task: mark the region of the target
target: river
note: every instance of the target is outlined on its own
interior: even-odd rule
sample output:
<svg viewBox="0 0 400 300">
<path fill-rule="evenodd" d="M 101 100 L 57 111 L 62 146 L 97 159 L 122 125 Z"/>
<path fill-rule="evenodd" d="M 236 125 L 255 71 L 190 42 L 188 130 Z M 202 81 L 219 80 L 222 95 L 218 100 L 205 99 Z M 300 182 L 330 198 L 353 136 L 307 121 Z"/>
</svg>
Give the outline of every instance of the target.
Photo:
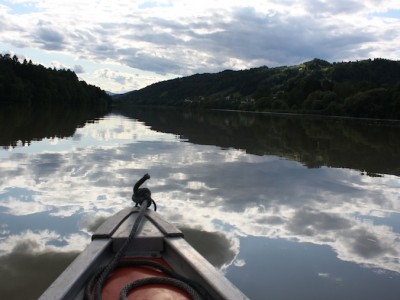
<svg viewBox="0 0 400 300">
<path fill-rule="evenodd" d="M 251 299 L 387 299 L 399 299 L 400 289 L 400 123 L 314 117 L 215 111 L 194 111 L 132 107 L 113 111 L 101 117 L 79 117 L 63 112 L 57 115 L 29 117 L 2 116 L 0 134 L 0 259 L 0 296 L 4 299 L 36 299 L 52 281 L 90 241 L 90 235 L 103 220 L 121 209 L 131 205 L 132 185 L 146 172 L 152 177 L 145 185 L 150 189 L 162 216 L 183 230 L 188 241 Z"/>
</svg>

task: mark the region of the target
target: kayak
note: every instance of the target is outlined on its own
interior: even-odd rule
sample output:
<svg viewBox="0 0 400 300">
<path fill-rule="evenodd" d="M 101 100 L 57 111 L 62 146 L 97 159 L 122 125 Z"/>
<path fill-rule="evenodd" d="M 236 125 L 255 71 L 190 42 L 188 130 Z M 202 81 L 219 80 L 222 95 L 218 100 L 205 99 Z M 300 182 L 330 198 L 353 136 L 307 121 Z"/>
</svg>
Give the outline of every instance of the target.
<svg viewBox="0 0 400 300">
<path fill-rule="evenodd" d="M 180 300 L 191 299 L 248 299 L 244 294 L 202 256 L 185 240 L 182 232 L 176 227 L 162 218 L 159 213 L 148 208 L 153 204 L 156 210 L 155 202 L 151 199 L 150 192 L 147 188 L 138 188 L 142 183 L 150 177 L 146 174 L 135 186 L 133 199 L 136 203 L 136 207 L 123 209 L 105 221 L 95 232 L 89 245 L 66 269 L 50 286 L 41 296 L 40 300 L 55 299 L 174 299 Z"/>
</svg>

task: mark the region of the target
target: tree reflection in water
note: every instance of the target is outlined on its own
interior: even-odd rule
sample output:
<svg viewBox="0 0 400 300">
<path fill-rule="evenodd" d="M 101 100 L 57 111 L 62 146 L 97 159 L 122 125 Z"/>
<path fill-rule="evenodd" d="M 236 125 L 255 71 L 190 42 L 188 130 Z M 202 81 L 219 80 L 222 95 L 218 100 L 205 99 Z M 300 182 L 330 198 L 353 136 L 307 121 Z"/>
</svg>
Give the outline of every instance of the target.
<svg viewBox="0 0 400 300">
<path fill-rule="evenodd" d="M 265 115 L 215 111 L 194 112 L 165 109 L 132 108 L 119 111 L 94 121 L 66 121 L 80 119 L 57 117 L 68 129 L 61 129 L 55 118 L 49 118 L 48 126 L 31 127 L 8 119 L 11 134 L 3 129 L 0 140 L 8 149 L 0 150 L 0 234 L 1 277 L 14 280 L 9 271 L 15 269 L 15 274 L 21 274 L 17 260 L 45 259 L 53 264 L 51 253 L 69 259 L 89 242 L 91 233 L 101 220 L 131 203 L 132 183 L 149 171 L 153 179 L 148 184 L 164 217 L 183 228 L 189 240 L 253 299 L 263 299 L 268 295 L 275 299 L 287 299 L 296 295 L 296 299 L 322 298 L 326 299 L 345 298 L 356 294 L 364 299 L 375 299 L 377 294 L 389 295 L 387 299 L 394 299 L 400 283 L 399 245 L 400 220 L 399 179 L 399 127 L 394 123 L 377 123 L 291 116 Z M 41 284 L 31 282 L 37 286 L 44 286 L 52 280 L 38 275 Z M 0 287 L 2 294 L 12 295 L 7 284 Z M 31 143 L 26 147 L 15 146 L 18 140 Z M 22 128 L 29 129 L 27 133 L 19 132 Z M 41 274 L 48 271 L 34 269 Z"/>
</svg>

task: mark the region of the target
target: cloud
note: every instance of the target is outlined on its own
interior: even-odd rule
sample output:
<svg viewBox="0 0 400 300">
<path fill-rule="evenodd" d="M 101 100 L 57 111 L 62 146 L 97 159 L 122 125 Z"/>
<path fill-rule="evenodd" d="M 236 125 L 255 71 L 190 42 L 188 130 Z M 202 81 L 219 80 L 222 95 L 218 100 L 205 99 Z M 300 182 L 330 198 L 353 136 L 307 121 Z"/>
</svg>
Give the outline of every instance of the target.
<svg viewBox="0 0 400 300">
<path fill-rule="evenodd" d="M 351 227 L 351 223 L 348 218 L 343 217 L 339 215 L 326 213 L 316 210 L 305 207 L 300 209 L 296 211 L 290 222 L 286 224 L 286 228 L 294 234 L 299 235 L 314 235 L 321 232 L 326 231 L 340 230 L 347 229 Z"/>
<path fill-rule="evenodd" d="M 330 61 L 359 59 L 377 57 L 398 58 L 400 18 L 393 17 L 390 12 L 400 9 L 399 1 L 354 0 L 333 2 L 304 0 L 274 1 L 203 1 L 196 3 L 192 1 L 141 1 L 134 3 L 130 1 L 104 1 L 100 3 L 89 1 L 71 1 L 64 3 L 45 0 L 38 3 L 29 3 L 29 9 L 20 15 L 17 8 L 6 2 L 1 9 L 2 35 L 0 41 L 18 47 L 37 48 L 59 52 L 98 63 L 105 61 L 114 65 L 124 65 L 136 69 L 163 75 L 173 74 L 177 76 L 188 75 L 199 72 L 213 72 L 225 69 L 240 69 L 264 65 L 273 66 L 295 64 L 317 57 Z M 119 79 L 122 85 L 128 86 L 130 82 Z"/>
<path fill-rule="evenodd" d="M 377 258 L 384 256 L 391 257 L 399 255 L 399 250 L 395 248 L 392 239 L 386 239 L 390 236 L 386 235 L 390 232 L 385 233 L 388 228 L 380 228 L 378 225 L 373 232 L 368 226 L 361 226 L 352 230 L 348 230 L 343 233 L 343 239 L 346 241 L 342 244 L 349 246 L 348 253 L 357 253 L 362 258 L 366 260 L 366 262 L 371 259 Z M 379 235 L 384 234 L 384 239 Z M 397 238 L 393 235 L 394 240 Z"/>
<path fill-rule="evenodd" d="M 41 46 L 41 48 L 45 49 L 46 50 L 63 50 L 65 38 L 63 34 L 62 34 L 56 30 L 49 27 L 53 27 L 53 25 L 49 24 L 45 24 L 47 25 L 39 25 L 39 28 L 33 33 L 35 37 L 34 41 Z"/>
<path fill-rule="evenodd" d="M 84 67 L 81 65 L 76 65 L 73 67 L 73 71 L 77 74 L 80 74 L 85 73 Z"/>
<path fill-rule="evenodd" d="M 155 76 L 148 74 L 129 73 L 127 72 L 117 71 L 109 69 L 100 69 L 95 71 L 94 77 L 102 81 L 106 81 L 111 82 L 110 86 L 114 88 L 114 90 L 118 90 L 129 91 L 138 89 L 142 87 L 150 84 L 156 81 Z"/>
<path fill-rule="evenodd" d="M 43 230 L 37 231 L 28 230 L 15 234 L 10 235 L 0 241 L 0 257 L 8 253 L 14 252 L 15 253 L 27 253 L 62 252 L 79 252 L 83 250 L 88 243 L 87 236 L 77 233 L 65 236 L 62 236 L 58 233 L 48 230 Z"/>
<path fill-rule="evenodd" d="M 131 56 L 124 58 L 122 62 L 133 68 L 149 71 L 164 75 L 168 73 L 181 73 L 183 71 L 176 60 L 175 61 L 176 57 L 172 58 L 165 56 L 154 55 L 154 54 L 139 53 L 137 56 Z"/>
<path fill-rule="evenodd" d="M 319 15 L 351 15 L 355 13 L 359 13 L 366 9 L 365 2 L 361 1 L 354 0 L 350 1 L 339 0 L 339 1 L 330 2 L 319 0 L 305 0 L 304 3 L 305 7 L 308 12 L 313 13 Z"/>
<path fill-rule="evenodd" d="M 237 259 L 234 261 L 234 265 L 237 267 L 242 267 L 246 265 L 246 261 L 242 259 Z"/>
<path fill-rule="evenodd" d="M 129 81 L 132 85 L 134 78 L 131 74 L 126 74 L 119 72 L 112 71 L 107 69 L 102 69 L 104 70 L 99 70 L 97 73 L 97 75 L 103 78 L 110 79 L 122 85 L 124 85 L 128 83 Z"/>
</svg>

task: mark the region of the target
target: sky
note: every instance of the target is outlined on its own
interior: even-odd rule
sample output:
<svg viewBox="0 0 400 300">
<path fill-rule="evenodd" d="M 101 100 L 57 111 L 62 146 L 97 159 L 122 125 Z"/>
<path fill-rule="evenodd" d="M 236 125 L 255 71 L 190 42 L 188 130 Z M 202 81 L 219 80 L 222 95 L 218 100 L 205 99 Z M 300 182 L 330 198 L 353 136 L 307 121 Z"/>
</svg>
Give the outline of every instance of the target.
<svg viewBox="0 0 400 300">
<path fill-rule="evenodd" d="M 263 66 L 273 67 L 285 65 L 295 65 L 318 57 L 331 62 L 358 60 L 372 58 L 400 59 L 400 0 L 394 0 L 235 0 L 224 1 L 210 0 L 193 1 L 183 0 L 40 0 L 0 0 L 0 54 L 10 53 L 48 67 L 67 68 L 75 71 L 80 79 L 114 93 L 121 93 L 142 88 L 156 82 L 199 73 L 213 73 L 228 69 L 237 70 Z"/>
</svg>

